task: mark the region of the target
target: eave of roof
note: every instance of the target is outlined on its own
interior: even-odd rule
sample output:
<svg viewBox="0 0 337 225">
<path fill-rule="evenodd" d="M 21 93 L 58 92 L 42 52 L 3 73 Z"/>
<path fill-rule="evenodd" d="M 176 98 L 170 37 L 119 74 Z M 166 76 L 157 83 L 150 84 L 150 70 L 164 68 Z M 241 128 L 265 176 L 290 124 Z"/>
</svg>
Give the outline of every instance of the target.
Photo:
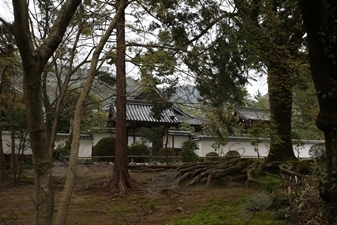
<svg viewBox="0 0 337 225">
<path fill-rule="evenodd" d="M 130 121 L 137 122 L 141 122 L 160 123 L 179 124 L 180 122 L 173 112 L 169 109 L 164 110 L 162 113 L 160 118 L 155 118 L 152 111 L 153 105 L 153 104 L 145 102 L 137 101 L 127 101 L 126 106 L 126 119 L 129 123 Z M 114 108 L 114 112 L 116 112 L 116 110 L 115 106 L 113 106 Z"/>
<path fill-rule="evenodd" d="M 266 121 L 270 121 L 270 114 L 269 110 L 260 109 L 256 109 L 248 108 L 237 107 L 235 110 L 235 111 L 240 118 L 246 121 L 247 120 L 255 120 Z"/>
<path fill-rule="evenodd" d="M 81 140 L 93 140 L 93 136 L 90 134 L 81 134 L 80 137 Z M 69 133 L 57 133 L 57 137 L 60 138 L 67 138 L 69 137 Z"/>
</svg>

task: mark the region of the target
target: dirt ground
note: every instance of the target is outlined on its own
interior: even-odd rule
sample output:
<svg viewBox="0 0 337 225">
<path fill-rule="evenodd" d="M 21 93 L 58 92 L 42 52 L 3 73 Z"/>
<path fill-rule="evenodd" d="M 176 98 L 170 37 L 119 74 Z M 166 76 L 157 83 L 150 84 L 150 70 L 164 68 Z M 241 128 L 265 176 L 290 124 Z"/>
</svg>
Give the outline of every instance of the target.
<svg viewBox="0 0 337 225">
<path fill-rule="evenodd" d="M 245 195 L 256 193 L 257 190 L 245 188 L 239 185 L 206 187 L 202 185 L 187 188 L 173 187 L 169 185 L 166 179 L 171 170 L 157 171 L 150 169 L 134 169 L 130 170 L 131 177 L 144 184 L 149 190 L 147 193 L 130 193 L 125 196 L 120 196 L 109 193 L 103 193 L 100 189 L 104 183 L 109 182 L 113 169 L 113 165 L 104 163 L 102 164 L 90 164 L 78 166 L 78 177 L 72 197 L 67 224 L 108 225 L 108 224 L 119 225 L 147 225 L 154 224 L 156 225 L 179 224 L 174 222 L 180 219 L 187 218 L 199 207 L 217 199 L 233 199 Z M 7 184 L 1 187 L 0 192 L 0 224 L 8 224 L 27 225 L 32 223 L 34 212 L 34 186 L 32 180 L 32 171 L 27 171 L 24 175 L 25 177 L 21 183 L 17 185 Z M 57 209 L 67 170 L 67 166 L 63 165 L 53 166 L 53 171 L 55 191 L 55 214 L 57 214 Z M 232 224 L 225 219 L 223 224 Z"/>
</svg>

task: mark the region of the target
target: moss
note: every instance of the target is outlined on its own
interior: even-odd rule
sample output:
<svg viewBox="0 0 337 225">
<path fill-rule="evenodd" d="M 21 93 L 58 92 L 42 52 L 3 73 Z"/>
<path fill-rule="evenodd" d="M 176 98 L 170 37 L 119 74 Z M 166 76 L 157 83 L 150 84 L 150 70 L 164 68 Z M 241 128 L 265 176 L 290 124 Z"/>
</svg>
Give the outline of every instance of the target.
<svg viewBox="0 0 337 225">
<path fill-rule="evenodd" d="M 284 225 L 288 222 L 284 220 L 278 220 L 274 218 L 272 211 L 268 210 L 262 210 L 258 212 L 251 213 L 247 213 L 245 209 L 246 205 L 245 206 L 246 201 L 250 196 L 246 196 L 240 199 L 240 197 L 227 200 L 214 200 L 203 206 L 199 206 L 196 211 L 192 212 L 190 217 L 184 219 L 180 216 L 174 216 L 168 225 L 224 225 L 265 225 L 273 224 L 278 225 Z"/>
</svg>

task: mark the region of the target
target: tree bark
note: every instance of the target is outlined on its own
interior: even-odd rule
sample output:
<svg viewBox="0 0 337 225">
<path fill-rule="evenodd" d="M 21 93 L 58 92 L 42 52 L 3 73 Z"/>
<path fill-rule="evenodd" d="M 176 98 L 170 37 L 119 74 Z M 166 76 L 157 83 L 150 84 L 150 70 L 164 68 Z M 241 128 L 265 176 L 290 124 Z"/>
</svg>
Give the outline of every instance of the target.
<svg viewBox="0 0 337 225">
<path fill-rule="evenodd" d="M 337 26 L 336 15 L 337 5 L 337 1 L 333 0 L 299 0 L 299 6 L 301 10 L 302 16 L 307 33 L 307 37 L 310 59 L 310 64 L 312 76 L 317 94 L 320 110 L 317 116 L 316 126 L 324 132 L 327 157 L 327 173 L 325 182 L 321 185 L 320 192 L 322 199 L 326 201 L 330 207 L 327 207 L 328 211 L 328 224 L 337 224 L 337 135 L 337 77 L 337 66 L 336 62 L 337 52 L 337 47 L 335 41 L 337 34 L 336 30 Z"/>
<path fill-rule="evenodd" d="M 58 46 L 62 39 L 67 27 L 81 0 L 68 0 L 64 2 L 58 13 L 58 15 L 46 38 L 41 45 L 36 48 L 34 47 L 29 25 L 30 20 L 28 10 L 28 4 L 26 0 L 12 0 L 14 12 L 14 24 L 4 23 L 10 27 L 15 37 L 22 61 L 24 77 L 23 83 L 24 89 L 24 95 L 27 123 L 33 156 L 33 160 L 35 187 L 35 214 L 33 224 L 40 225 L 47 225 L 52 224 L 54 205 L 54 198 L 52 180 L 52 173 L 51 169 L 52 163 L 49 149 L 48 148 L 50 139 L 47 136 L 47 130 L 44 121 L 44 112 L 42 106 L 41 77 L 43 69 L 46 63 Z"/>
<path fill-rule="evenodd" d="M 119 6 L 113 19 L 110 23 L 108 28 L 105 33 L 101 38 L 99 43 L 95 49 L 91 62 L 90 69 L 83 88 L 80 94 L 80 96 L 77 102 L 74 114 L 73 122 L 72 135 L 71 152 L 70 159 L 67 172 L 67 177 L 60 201 L 56 218 L 55 225 L 64 225 L 66 224 L 70 201 L 76 178 L 77 172 L 77 165 L 79 149 L 80 141 L 81 124 L 83 108 L 84 108 L 85 101 L 91 89 L 95 76 L 97 73 L 97 66 L 99 61 L 99 57 L 114 28 L 116 27 L 117 22 L 122 15 L 124 15 L 124 10 L 127 6 L 127 2 L 123 1 Z"/>
<path fill-rule="evenodd" d="M 286 161 L 290 159 L 296 159 L 295 155 L 293 151 L 291 133 L 292 101 L 292 76 L 297 65 L 293 62 L 301 46 L 303 32 L 300 28 L 300 13 L 295 9 L 289 7 L 283 12 L 277 9 L 287 6 L 281 1 L 266 1 L 260 0 L 248 1 L 235 1 L 238 8 L 239 15 L 243 18 L 242 26 L 242 30 L 248 37 L 247 42 L 254 50 L 254 54 L 251 54 L 251 49 L 247 55 L 247 59 L 252 59 L 254 63 L 260 64 L 262 63 L 267 67 L 268 89 L 270 107 L 271 123 L 271 137 L 270 150 L 266 161 Z"/>
<path fill-rule="evenodd" d="M 117 39 L 117 48 L 116 71 L 116 137 L 116 143 L 115 158 L 114 171 L 112 179 L 110 183 L 110 187 L 118 190 L 121 194 L 125 194 L 128 188 L 134 188 L 135 181 L 130 177 L 128 170 L 127 144 L 127 135 L 126 112 L 126 81 L 125 58 L 125 14 L 123 10 L 123 13 L 119 19 L 117 25 L 117 29 L 116 33 Z M 126 0 L 117 0 L 117 7 L 125 1 Z"/>
<path fill-rule="evenodd" d="M 292 102 L 292 85 L 291 76 L 288 71 L 284 68 L 288 65 L 283 65 L 282 61 L 269 63 L 268 72 L 268 87 L 270 110 L 271 126 L 270 128 L 271 132 L 271 136 L 270 149 L 266 160 L 267 162 L 274 161 L 286 161 L 290 159 L 296 159 L 293 149 L 292 143 L 291 130 Z"/>
</svg>

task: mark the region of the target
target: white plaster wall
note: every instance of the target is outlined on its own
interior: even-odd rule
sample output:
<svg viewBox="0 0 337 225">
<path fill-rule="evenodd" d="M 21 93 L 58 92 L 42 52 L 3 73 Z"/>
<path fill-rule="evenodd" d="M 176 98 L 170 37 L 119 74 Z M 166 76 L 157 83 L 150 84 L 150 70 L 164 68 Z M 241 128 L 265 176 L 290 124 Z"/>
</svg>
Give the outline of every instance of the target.
<svg viewBox="0 0 337 225">
<path fill-rule="evenodd" d="M 183 143 L 184 142 L 189 140 L 189 137 L 187 136 L 175 136 L 174 138 L 174 142 L 175 146 L 173 147 L 177 148 L 181 148 L 181 146 Z"/>
<path fill-rule="evenodd" d="M 2 134 L 2 143 L 4 151 L 4 154 L 10 154 L 11 152 L 11 135 L 10 131 L 3 131 Z M 28 145 L 24 153 L 28 155 L 30 155 L 33 153 Z M 19 140 L 15 140 L 15 143 L 18 147 L 19 143 Z M 16 148 L 15 151 L 16 155 L 18 152 L 18 151 Z"/>
<path fill-rule="evenodd" d="M 231 140 L 224 146 L 223 146 L 217 151 L 219 155 L 223 156 L 230 150 L 237 150 L 244 157 L 257 157 L 257 153 L 255 152 L 253 147 L 247 139 L 239 137 Z M 92 147 L 96 145 L 99 140 L 104 137 L 110 137 L 112 133 L 102 133 L 98 134 L 93 134 L 94 140 L 81 139 L 80 142 L 79 157 L 91 157 L 92 153 Z M 203 157 L 209 152 L 213 152 L 215 150 L 212 148 L 213 140 L 207 139 L 198 139 L 194 140 L 199 148 L 198 150 L 195 150 L 196 154 Z M 300 158 L 309 158 L 309 151 L 310 147 L 314 144 L 321 143 L 325 142 L 321 140 L 303 140 L 304 145 L 299 147 L 300 154 L 299 155 Z M 11 140 L 9 131 L 3 131 L 3 140 L 2 142 L 5 154 L 10 154 L 11 148 Z M 170 134 L 169 139 L 169 147 L 180 148 L 182 143 L 187 140 L 189 140 L 189 136 L 174 136 L 174 146 L 172 146 L 172 137 Z M 268 155 L 269 147 L 269 143 L 267 139 L 260 143 L 259 146 L 260 157 L 265 157 Z M 56 147 L 64 142 L 68 139 L 64 137 L 65 138 L 58 138 L 55 144 Z M 131 145 L 133 142 L 133 137 L 128 137 L 128 145 Z M 31 150 L 29 147 L 24 153 L 28 155 L 32 154 Z M 298 155 L 296 149 L 297 145 L 293 145 L 294 151 L 296 158 Z M 167 140 L 165 135 L 163 138 L 163 144 Z M 136 137 L 136 140 L 141 140 L 141 137 Z M 152 144 L 150 142 L 146 144 L 150 147 Z"/>
<path fill-rule="evenodd" d="M 173 141 L 173 136 L 171 135 L 169 135 L 168 140 L 168 147 L 175 148 L 181 148 L 181 146 L 183 142 L 189 140 L 189 136 L 174 136 L 174 140 Z M 165 145 L 166 140 L 166 136 L 163 136 L 163 145 Z M 174 147 L 173 145 L 174 142 Z"/>
<path fill-rule="evenodd" d="M 94 133 L 93 136 L 93 144 L 91 145 L 95 146 L 100 139 L 101 141 L 101 139 L 106 137 L 110 137 L 113 135 L 110 133 Z"/>
<path fill-rule="evenodd" d="M 254 147 L 249 143 L 251 142 L 241 139 L 236 140 L 230 140 L 227 144 L 223 146 L 217 151 L 220 156 L 224 156 L 229 150 L 236 150 L 244 157 L 257 157 L 257 153 L 254 151 Z M 304 145 L 299 147 L 295 145 L 293 147 L 295 156 L 298 157 L 298 154 L 295 148 L 299 148 L 299 158 L 309 158 L 309 150 L 312 145 L 319 143 L 324 143 L 324 141 L 318 140 L 303 140 Z M 203 157 L 209 152 L 215 151 L 212 146 L 214 140 L 194 140 L 197 144 L 199 146 L 199 150 L 194 150 L 199 156 Z M 267 157 L 269 150 L 269 142 L 266 140 L 261 143 L 260 142 L 258 146 L 260 157 Z"/>
<path fill-rule="evenodd" d="M 133 136 L 128 136 L 128 146 L 130 146 L 134 143 L 134 139 Z M 137 142 L 137 141 L 141 142 L 141 137 L 135 137 L 135 141 Z M 148 147 L 151 147 L 152 145 L 153 144 L 149 145 L 147 144 Z"/>
<path fill-rule="evenodd" d="M 78 157 L 82 157 L 91 158 L 92 154 L 93 140 L 82 139 L 84 140 L 80 140 L 79 152 Z"/>
</svg>

